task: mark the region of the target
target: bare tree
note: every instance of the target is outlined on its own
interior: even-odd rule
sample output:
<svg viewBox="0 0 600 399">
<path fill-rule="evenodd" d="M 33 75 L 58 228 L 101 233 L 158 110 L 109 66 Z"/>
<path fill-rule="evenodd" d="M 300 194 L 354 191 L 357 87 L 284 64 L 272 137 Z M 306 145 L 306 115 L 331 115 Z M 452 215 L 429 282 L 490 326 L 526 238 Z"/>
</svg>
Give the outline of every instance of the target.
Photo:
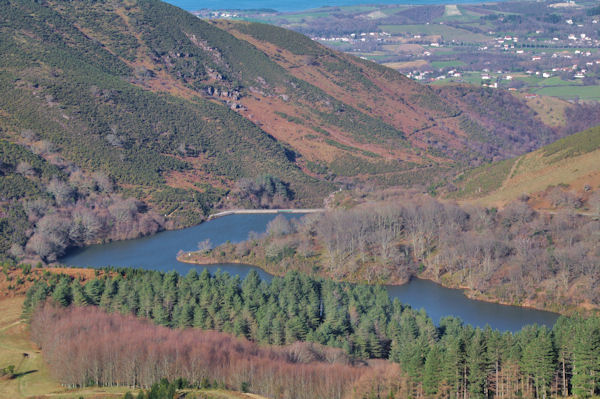
<svg viewBox="0 0 600 399">
<path fill-rule="evenodd" d="M 16 172 L 26 177 L 31 177 L 36 175 L 36 171 L 35 170 L 28 162 L 22 161 L 18 163 L 16 168 Z"/>
<path fill-rule="evenodd" d="M 73 202 L 75 198 L 76 194 L 75 190 L 69 184 L 57 179 L 52 179 L 48 185 L 47 191 L 52 194 L 58 206 L 63 206 Z"/>
<path fill-rule="evenodd" d="M 212 249 L 213 245 L 210 239 L 211 238 L 208 238 L 204 240 L 199 242 L 197 247 L 199 251 L 206 252 L 210 251 Z"/>
</svg>

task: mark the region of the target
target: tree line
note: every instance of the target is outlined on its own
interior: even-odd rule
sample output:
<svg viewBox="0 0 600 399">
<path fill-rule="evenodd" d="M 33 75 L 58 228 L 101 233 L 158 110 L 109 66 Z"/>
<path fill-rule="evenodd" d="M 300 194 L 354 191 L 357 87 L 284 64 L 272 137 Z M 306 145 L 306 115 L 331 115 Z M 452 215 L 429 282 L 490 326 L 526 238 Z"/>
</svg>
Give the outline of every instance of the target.
<svg viewBox="0 0 600 399">
<path fill-rule="evenodd" d="M 307 344 L 284 348 L 262 347 L 243 338 L 236 338 L 229 334 L 191 329 L 171 329 L 153 324 L 130 315 L 109 314 L 98 308 L 85 308 L 81 307 L 59 308 L 49 305 L 35 312 L 31 321 L 32 338 L 41 347 L 54 375 L 65 385 L 79 387 L 88 385 L 141 387 L 149 390 L 143 397 L 167 398 L 173 396 L 176 386 L 152 386 L 164 378 L 185 380 L 186 386 L 196 388 L 226 388 L 246 392 L 254 392 L 271 398 L 324 399 L 341 398 L 352 390 L 353 385 L 368 367 L 328 361 L 326 353 L 332 351 Z M 309 355 L 306 361 L 298 358 L 297 354 Z"/>
<path fill-rule="evenodd" d="M 384 358 L 400 365 L 403 397 L 488 398 L 507 397 L 535 398 L 575 394 L 579 397 L 590 397 L 600 391 L 600 317 L 561 317 L 551 329 L 543 326 L 528 326 L 516 333 L 470 327 L 454 317 L 446 317 L 436 326 L 424 311 L 417 311 L 391 300 L 382 287 L 333 282 L 292 272 L 269 283 L 260 280 L 254 271 L 243 280 L 221 273 L 212 275 L 205 271 L 200 274 L 193 271 L 184 277 L 174 273 L 124 269 L 83 284 L 67 277 L 52 276 L 36 283 L 28 293 L 24 309 L 29 314 L 48 298 L 62 307 L 73 307 L 72 313 L 87 317 L 93 309 L 77 310 L 85 306 L 98 306 L 106 311 L 150 319 L 156 324 L 178 329 L 171 334 L 200 334 L 190 327 L 227 332 L 262 344 L 281 345 L 303 341 L 343 348 L 347 356 L 335 351 L 335 359 L 361 359 Z M 55 353 L 68 358 L 81 354 L 65 329 L 64 333 L 47 333 L 48 339 L 62 340 L 63 344 Z M 45 318 L 36 331 L 53 331 L 53 317 Z M 143 329 L 135 328 L 120 338 L 131 335 L 136 340 L 144 338 Z M 102 374 L 114 362 L 88 364 Z M 101 328 L 79 328 L 79 320 L 69 328 L 88 334 Z M 217 356 L 216 345 L 208 352 L 198 352 L 197 362 L 210 353 Z M 145 384 L 155 383 L 160 376 L 157 371 Z M 82 379 L 75 384 L 94 384 L 100 381 Z M 85 361 L 75 368 L 57 367 L 57 370 L 77 370 L 85 365 Z M 109 334 L 103 342 L 119 341 Z M 189 377 L 172 373 L 168 377 Z M 153 351 L 158 351 L 159 345 L 151 345 Z"/>
<path fill-rule="evenodd" d="M 20 134 L 25 145 L 18 145 L 0 139 L 0 170 L 3 180 L 0 190 L 0 200 L 6 201 L 9 218 L 0 220 L 0 251 L 16 258 L 25 258 L 31 260 L 53 261 L 69 247 L 80 246 L 106 240 L 126 239 L 154 233 L 165 227 L 165 219 L 149 209 L 145 203 L 134 198 L 125 198 L 116 188 L 112 179 L 103 172 L 88 172 L 65 160 L 49 162 L 46 158 L 55 159 L 59 156 L 57 149 L 32 131 L 25 128 Z"/>
<path fill-rule="evenodd" d="M 572 308 L 585 303 L 600 306 L 600 289 L 596 283 L 600 277 L 600 255 L 596 250 L 600 228 L 600 220 L 573 212 L 574 207 L 582 208 L 582 198 L 559 187 L 548 190 L 547 199 L 560 208 L 555 215 L 536 212 L 523 199 L 510 204 L 502 210 L 440 202 L 428 197 L 420 198 L 387 200 L 364 204 L 349 210 L 335 210 L 319 215 L 308 215 L 299 221 L 291 222 L 281 217 L 271 223 L 265 236 L 254 235 L 242 243 L 221 245 L 206 254 L 220 262 L 232 260 L 259 265 L 274 274 L 283 274 L 288 270 L 300 270 L 307 273 L 317 273 L 340 280 L 374 283 L 381 282 L 404 282 L 413 275 L 419 275 L 450 286 L 466 287 L 474 293 L 507 303 L 520 304 L 527 301 L 537 306 L 555 310 Z M 600 209 L 600 191 L 586 193 L 586 205 L 593 213 Z"/>
</svg>

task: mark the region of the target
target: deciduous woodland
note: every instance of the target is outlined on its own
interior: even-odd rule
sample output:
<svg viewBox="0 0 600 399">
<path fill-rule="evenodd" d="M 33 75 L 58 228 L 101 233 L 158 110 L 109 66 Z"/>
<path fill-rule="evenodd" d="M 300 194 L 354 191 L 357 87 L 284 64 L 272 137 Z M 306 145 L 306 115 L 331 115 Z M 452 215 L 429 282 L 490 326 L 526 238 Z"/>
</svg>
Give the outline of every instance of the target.
<svg viewBox="0 0 600 399">
<path fill-rule="evenodd" d="M 58 308 L 46 306 L 35 313 L 31 323 L 32 337 L 43 349 L 45 357 L 58 377 L 63 383 L 74 386 L 84 386 L 88 384 L 107 386 L 127 386 L 148 388 L 163 377 L 171 379 L 182 378 L 199 386 L 217 383 L 239 391 L 243 388 L 272 398 L 285 397 L 302 399 L 349 397 L 354 385 L 370 368 L 366 366 L 353 366 L 341 351 L 316 345 L 298 343 L 287 347 L 263 347 L 241 338 L 236 338 L 229 334 L 195 329 L 171 329 L 154 325 L 134 317 L 117 314 L 108 314 L 97 308 Z M 382 371 L 393 366 L 381 364 Z"/>
<path fill-rule="evenodd" d="M 565 310 L 583 305 L 597 307 L 600 303 L 600 255 L 598 248 L 600 220 L 563 209 L 554 214 L 536 212 L 526 202 L 517 201 L 500 210 L 473 206 L 461 206 L 426 198 L 422 200 L 406 199 L 369 203 L 347 210 L 336 210 L 317 216 L 309 215 L 297 222 L 291 222 L 282 217 L 272 220 L 265 236 L 251 236 L 249 240 L 238 244 L 225 243 L 212 250 L 180 255 L 181 260 L 198 263 L 233 261 L 258 265 L 275 274 L 282 275 L 291 270 L 315 273 L 341 280 L 367 282 L 403 282 L 415 274 L 451 286 L 469 288 L 471 295 L 498 301 L 556 310 Z M 569 195 L 558 189 L 563 197 Z M 596 201 L 600 202 L 600 196 L 595 194 Z"/>
<path fill-rule="evenodd" d="M 225 274 L 191 273 L 182 278 L 179 274 L 126 269 L 118 273 L 89 281 L 85 285 L 68 277 L 51 277 L 40 281 L 29 291 L 24 311 L 32 316 L 32 332 L 62 382 L 73 385 L 104 384 L 150 385 L 163 377 L 184 377 L 192 381 L 214 378 L 232 386 L 246 382 L 254 393 L 269 388 L 272 396 L 286 398 L 315 397 L 341 397 L 346 394 L 361 392 L 359 397 L 398 397 L 482 398 L 515 397 L 536 398 L 572 394 L 587 398 L 598 392 L 600 380 L 600 318 L 561 317 L 552 329 L 529 325 L 516 334 L 466 326 L 457 318 L 447 317 L 436 327 L 427 315 L 391 301 L 382 288 L 329 281 L 292 273 L 268 283 L 261 282 L 253 272 L 243 281 Z M 369 384 L 374 368 L 351 365 L 371 358 L 384 358 L 399 365 L 400 370 L 383 368 L 396 386 L 380 383 L 379 396 Z M 204 332 L 199 329 L 225 331 L 260 343 L 289 346 L 270 349 L 214 332 Z M 343 390 L 355 382 L 370 387 L 365 391 Z M 158 327 L 135 319 L 134 315 L 171 328 Z M 343 348 L 345 353 L 321 347 L 316 343 Z M 42 306 L 47 299 L 58 307 Z M 316 345 L 300 345 L 296 341 L 307 341 Z M 304 359 L 323 360 L 303 364 Z M 110 315 L 93 307 L 97 305 Z M 313 396 L 304 396 L 309 389 Z"/>
</svg>

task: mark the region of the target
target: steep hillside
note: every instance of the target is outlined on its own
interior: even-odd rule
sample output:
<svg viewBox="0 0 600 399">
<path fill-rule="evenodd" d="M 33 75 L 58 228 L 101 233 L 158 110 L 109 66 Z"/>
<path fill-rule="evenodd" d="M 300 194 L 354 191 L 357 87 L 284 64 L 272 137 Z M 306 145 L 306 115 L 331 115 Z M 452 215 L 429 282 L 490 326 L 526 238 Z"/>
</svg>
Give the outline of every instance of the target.
<svg viewBox="0 0 600 399">
<path fill-rule="evenodd" d="M 451 163 L 476 163 L 486 159 L 500 159 L 519 154 L 555 140 L 566 133 L 560 129 L 554 129 L 545 125 L 537 114 L 524 100 L 502 91 L 464 86 L 457 86 L 434 89 L 417 83 L 392 70 L 358 58 L 330 50 L 296 33 L 270 25 L 240 22 L 218 21 L 216 25 L 253 44 L 295 77 L 307 81 L 333 98 L 367 114 L 374 116 L 401 132 L 404 140 L 386 140 L 385 136 L 371 130 L 369 144 L 356 137 L 340 137 L 335 130 L 327 131 L 342 142 L 360 148 L 365 148 L 387 160 L 411 161 L 411 165 L 402 164 L 404 168 L 416 169 L 420 166 L 433 163 L 439 166 Z M 289 124 L 294 122 L 302 128 L 319 119 L 313 115 L 308 114 L 311 104 L 303 104 L 303 108 L 294 115 L 283 115 Z M 280 131 L 273 131 L 273 135 L 311 152 L 303 142 Z M 376 169 L 369 174 L 382 174 L 381 161 L 366 158 L 372 168 L 364 167 L 364 171 Z M 330 141 L 311 132 L 310 138 L 321 142 L 313 151 L 323 151 Z M 276 112 L 271 119 L 263 109 L 263 126 L 269 131 L 269 121 L 277 118 Z M 342 171 L 333 163 L 328 166 L 340 175 L 358 175 L 350 171 Z M 272 100 L 272 105 L 285 108 L 286 104 Z M 256 105 L 249 101 L 246 105 L 249 113 Z M 399 168 L 388 165 L 388 173 Z"/>
<path fill-rule="evenodd" d="M 143 20 L 150 14 L 160 19 L 161 13 L 151 8 L 153 4 L 185 18 L 188 14 L 163 4 L 150 2 L 135 22 L 143 28 L 141 32 L 120 29 L 129 18 L 120 16 L 120 11 L 103 2 L 91 7 L 88 3 L 76 5 L 59 3 L 44 7 L 32 1 L 3 4 L 2 53 L 8 55 L 2 59 L 2 123 L 10 133 L 28 129 L 55 144 L 65 156 L 84 168 L 102 169 L 123 184 L 154 186 L 164 184 L 170 176 L 194 168 L 195 159 L 202 158 L 201 169 L 216 179 L 222 177 L 229 181 L 259 173 L 275 173 L 298 185 L 310 182 L 293 164 L 294 154 L 256 126 L 222 105 L 200 98 L 198 94 L 184 85 L 186 77 L 180 72 L 181 81 L 156 74 L 141 65 L 155 56 L 153 66 L 177 72 L 178 63 L 174 61 L 162 68 L 157 61 L 169 58 L 167 48 L 176 49 L 169 36 L 150 28 L 153 20 Z M 165 90 L 143 90 L 146 76 L 152 84 L 165 85 Z M 158 41 L 151 51 L 138 41 Z M 210 67 L 198 64 L 196 73 L 200 75 Z M 210 51 L 200 55 L 210 65 Z M 91 23 L 98 25 L 96 32 L 89 31 Z M 105 36 L 110 43 L 101 43 Z"/>
<path fill-rule="evenodd" d="M 183 77 L 175 79 L 177 64 L 164 66 L 155 59 L 161 57 L 160 42 L 151 52 L 142 39 L 155 40 L 142 11 L 115 7 L 108 3 L 41 3 L 25 2 L 0 2 L 0 135 L 3 140 L 0 149 L 2 185 L 0 201 L 0 251 L 5 255 L 10 248 L 13 255 L 32 254 L 49 261 L 69 246 L 117 238 L 129 238 L 165 227 L 187 225 L 201 221 L 214 205 L 238 182 L 244 179 L 258 179 L 252 187 L 264 207 L 276 199 L 279 203 L 315 205 L 332 189 L 330 185 L 308 176 L 295 164 L 296 153 L 222 103 L 204 98 Z M 242 49 L 261 55 L 250 46 L 215 28 L 209 27 L 209 31 L 223 36 L 222 45 L 228 48 L 226 38 Z M 74 235 L 63 222 L 74 219 L 80 214 L 87 227 Z M 184 12 L 158 2 L 149 2 L 172 14 L 204 25 Z M 130 196 L 146 202 L 154 212 L 149 213 L 143 202 L 125 201 Z M 135 15 L 137 30 L 125 12 Z M 203 53 L 207 65 L 211 63 L 210 52 Z M 148 214 L 150 218 L 138 219 L 141 214 Z M 170 219 L 166 224 L 158 214 Z M 156 12 L 149 6 L 145 13 Z"/>
<path fill-rule="evenodd" d="M 203 21 L 184 11 L 156 0 L 134 3 L 115 1 L 47 2 L 5 0 L 0 2 L 0 134 L 2 140 L 2 177 L 0 250 L 38 255 L 46 261 L 70 246 L 147 234 L 158 230 L 200 222 L 216 206 L 318 206 L 338 183 L 367 183 L 382 186 L 429 185 L 452 172 L 453 168 L 520 154 L 563 134 L 561 130 L 547 128 L 522 100 L 494 92 L 474 93 L 464 88 L 449 92 L 435 91 L 419 84 L 390 69 L 328 49 L 299 34 L 264 24 Z M 521 126 L 503 112 L 488 112 L 490 108 L 511 103 L 522 113 L 527 128 L 525 138 L 520 138 Z M 62 221 L 80 217 L 83 228 L 75 232 L 66 231 Z"/>
<path fill-rule="evenodd" d="M 454 182 L 458 190 L 447 195 L 454 198 L 473 200 L 479 203 L 489 205 L 502 205 L 519 198 L 528 198 L 531 203 L 539 208 L 555 208 L 562 205 L 585 209 L 582 205 L 592 206 L 586 202 L 600 189 L 600 126 L 561 139 L 536 151 L 522 156 L 480 167 L 460 175 Z"/>
</svg>

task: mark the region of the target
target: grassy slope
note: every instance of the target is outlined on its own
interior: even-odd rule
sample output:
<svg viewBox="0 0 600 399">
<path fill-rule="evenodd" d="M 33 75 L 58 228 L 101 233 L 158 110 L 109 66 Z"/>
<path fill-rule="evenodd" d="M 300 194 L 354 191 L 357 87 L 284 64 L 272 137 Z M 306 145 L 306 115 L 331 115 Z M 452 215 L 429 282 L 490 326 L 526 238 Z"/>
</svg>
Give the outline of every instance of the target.
<svg viewBox="0 0 600 399">
<path fill-rule="evenodd" d="M 459 191 L 451 195 L 456 198 L 471 199 L 486 205 L 501 205 L 511 201 L 523 194 L 532 194 L 545 190 L 548 186 L 563 184 L 574 186 L 579 191 L 586 183 L 595 188 L 600 186 L 600 126 L 564 138 L 531 153 L 512 159 L 481 167 L 466 173 L 455 182 L 459 187 Z"/>
<path fill-rule="evenodd" d="M 60 398 L 97 397 L 111 397 L 120 398 L 128 390 L 124 388 L 90 388 L 71 390 L 64 387 L 52 378 L 50 370 L 44 362 L 40 350 L 30 341 L 26 323 L 21 318 L 21 312 L 24 296 L 13 297 L 0 300 L 0 367 L 11 365 L 17 366 L 16 371 L 17 377 L 9 380 L 0 380 L 0 397 L 11 398 L 43 397 L 50 394 L 54 397 Z M 28 354 L 27 358 L 22 357 L 24 353 Z"/>
<path fill-rule="evenodd" d="M 527 104 L 539 115 L 541 119 L 546 125 L 554 127 L 561 127 L 566 125 L 565 110 L 569 105 L 569 103 L 563 100 L 554 97 L 538 96 L 535 98 L 526 99 Z M 523 97 L 527 97 L 524 94 Z"/>
<path fill-rule="evenodd" d="M 42 351 L 31 342 L 26 322 L 22 317 L 22 308 L 25 297 L 26 288 L 31 284 L 27 282 L 15 290 L 8 290 L 5 275 L 0 274 L 0 369 L 10 365 L 16 365 L 16 377 L 11 379 L 0 379 L 0 398 L 70 398 L 122 398 L 125 393 L 132 390 L 125 387 L 91 387 L 72 389 L 63 386 L 52 376 L 51 371 L 43 360 Z M 204 399 L 237 399 L 250 398 L 261 399 L 260 395 L 246 394 L 232 391 L 210 389 L 206 390 L 185 390 L 185 393 L 190 393 L 193 398 L 202 393 Z M 67 273 L 85 279 L 93 278 L 94 274 L 91 269 L 43 269 L 49 270 L 53 273 Z M 26 279 L 19 269 L 9 272 L 14 281 L 19 277 Z M 33 275 L 38 275 L 40 271 L 35 271 Z M 24 353 L 28 354 L 27 358 L 22 357 Z M 9 293 L 15 296 L 7 296 Z"/>
</svg>

